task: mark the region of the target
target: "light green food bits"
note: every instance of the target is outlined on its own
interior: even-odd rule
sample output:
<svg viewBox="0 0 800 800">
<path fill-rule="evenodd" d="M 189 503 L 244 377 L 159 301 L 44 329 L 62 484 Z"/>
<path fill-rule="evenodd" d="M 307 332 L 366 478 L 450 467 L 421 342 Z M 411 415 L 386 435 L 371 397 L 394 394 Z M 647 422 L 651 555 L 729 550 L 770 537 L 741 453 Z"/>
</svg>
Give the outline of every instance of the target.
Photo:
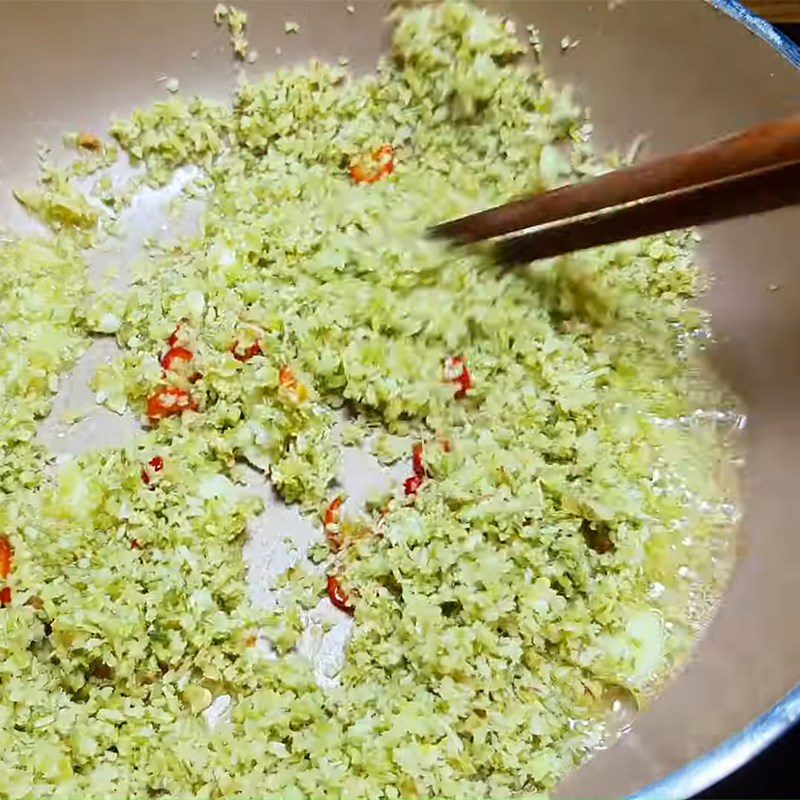
<svg viewBox="0 0 800 800">
<path fill-rule="evenodd" d="M 506 272 L 482 249 L 452 248 L 423 234 L 433 224 L 602 171 L 583 109 L 525 60 L 525 48 L 508 24 L 468 3 L 416 4 L 399 12 L 390 52 L 375 73 L 360 78 L 318 61 L 239 84 L 232 104 L 175 95 L 112 122 L 109 132 L 139 172 L 118 196 L 102 177 L 88 200 L 70 171 L 45 170 L 39 188 L 18 193 L 19 200 L 50 229 L 47 236 L 0 242 L 0 546 L 14 553 L 6 584 L 12 600 L 0 613 L 0 797 L 348 797 L 530 797 L 548 791 L 600 741 L 607 707 L 617 696 L 644 697 L 686 658 L 697 631 L 696 597 L 715 598 L 725 580 L 732 497 L 716 478 L 723 455 L 720 429 L 692 412 L 730 409 L 730 401 L 700 367 L 693 343 L 708 322 L 694 304 L 701 287 L 688 234 L 678 233 L 582 252 Z M 197 228 L 173 241 L 151 240 L 132 266 L 125 292 L 90 287 L 87 250 L 98 230 L 145 185 L 162 186 L 189 173 L 185 196 L 204 205 Z M 98 369 L 91 386 L 98 402 L 143 424 L 131 441 L 56 461 L 35 438 L 64 374 L 99 336 L 113 336 L 121 351 Z M 312 526 L 291 557 L 310 551 L 310 562 L 284 572 L 266 611 L 253 603 L 264 563 L 244 563 L 243 549 L 261 514 L 277 554 L 287 533 L 266 482 Z M 376 456 L 408 480 L 382 482 L 362 509 L 351 492 L 346 516 L 335 513 L 347 452 L 369 432 Z M 346 640 L 343 658 L 316 663 L 305 650 Z M 244 36 L 244 14 L 220 4 L 214 18 Z M 538 48 L 533 25 L 524 34 Z"/>
</svg>

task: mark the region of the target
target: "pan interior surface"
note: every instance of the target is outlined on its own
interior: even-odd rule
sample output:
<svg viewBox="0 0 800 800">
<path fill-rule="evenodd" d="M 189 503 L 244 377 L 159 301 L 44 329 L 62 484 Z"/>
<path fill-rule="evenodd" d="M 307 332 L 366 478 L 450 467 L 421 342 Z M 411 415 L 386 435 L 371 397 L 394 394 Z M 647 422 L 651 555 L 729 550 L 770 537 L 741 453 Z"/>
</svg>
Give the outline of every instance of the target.
<svg viewBox="0 0 800 800">
<path fill-rule="evenodd" d="M 741 729 L 796 685 L 799 643 L 792 641 L 790 603 L 800 581 L 790 567 L 795 557 L 791 521 L 796 511 L 791 477 L 795 464 L 797 369 L 790 310 L 800 288 L 787 263 L 786 252 L 798 215 L 792 210 L 710 229 L 703 247 L 703 260 L 715 277 L 707 302 L 714 313 L 716 366 L 748 405 L 748 470 L 745 482 L 746 515 L 737 571 L 719 614 L 690 664 L 638 718 L 628 734 L 569 777 L 559 790 L 564 796 L 614 796 L 631 792 L 664 777 Z M 622 146 L 645 133 L 647 154 L 674 150 L 790 111 L 796 97 L 797 75 L 779 57 L 732 22 L 701 3 L 652 1 L 609 8 L 597 3 L 490 3 L 490 11 L 507 15 L 521 31 L 535 23 L 545 45 L 545 71 L 560 82 L 575 83 L 582 100 L 589 103 L 599 144 Z M 105 130 L 108 116 L 127 117 L 135 106 L 149 106 L 172 78 L 180 79 L 180 92 L 225 100 L 236 75 L 225 34 L 211 24 L 213 7 L 202 3 L 10 3 L 6 4 L 0 39 L 0 99 L 6 112 L 0 128 L 0 210 L 10 229 L 31 229 L 31 222 L 7 190 L 34 183 L 37 168 L 32 154 L 37 138 L 55 145 L 65 130 Z M 333 64 L 342 56 L 359 72 L 370 71 L 389 40 L 386 8 L 378 3 L 353 3 L 354 14 L 343 3 L 251 4 L 248 37 L 260 55 L 250 75 L 317 57 Z M 95 411 L 82 427 L 63 424 L 63 416 L 94 401 L 85 381 L 114 355 L 108 340 L 80 362 L 39 434 L 55 454 L 114 445 L 138 426 L 135 417 Z M 99 281 L 109 267 L 121 266 L 122 277 L 148 235 L 174 241 L 197 224 L 190 204 L 182 220 L 165 222 L 165 204 L 181 185 L 172 184 L 169 190 L 141 191 L 126 223 L 134 234 L 92 256 L 91 271 Z M 319 530 L 298 512 L 275 506 L 269 531 L 252 534 L 247 555 L 255 594 L 293 562 L 292 549 L 280 547 L 280 531 L 291 531 L 296 548 L 319 540 Z M 348 618 L 324 606 L 315 621 L 323 637 L 304 632 L 299 648 L 316 658 L 316 680 L 334 686 L 341 649 L 350 628 Z M 378 469 L 365 453 L 352 451 L 344 470 L 344 487 L 355 504 L 404 477 L 408 464 L 391 473 Z M 209 686 L 188 687 L 183 682 L 184 702 L 204 705 Z M 274 499 L 255 476 L 241 474 L 268 502 Z M 17 78 L 22 59 L 28 65 L 24 82 Z M 214 493 L 221 488 L 211 482 L 202 491 Z M 196 175 L 189 169 L 180 178 L 190 182 Z M 220 703 L 212 711 L 227 713 Z"/>
</svg>

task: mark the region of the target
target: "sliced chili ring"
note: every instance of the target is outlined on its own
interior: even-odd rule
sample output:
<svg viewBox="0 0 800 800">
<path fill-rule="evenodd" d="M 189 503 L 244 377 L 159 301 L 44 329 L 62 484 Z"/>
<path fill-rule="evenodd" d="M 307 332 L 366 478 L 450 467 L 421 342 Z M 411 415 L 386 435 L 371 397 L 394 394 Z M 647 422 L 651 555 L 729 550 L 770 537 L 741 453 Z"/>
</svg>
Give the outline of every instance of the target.
<svg viewBox="0 0 800 800">
<path fill-rule="evenodd" d="M 146 468 L 142 469 L 141 475 L 142 482 L 146 485 L 150 485 L 151 483 L 150 471 L 157 473 L 162 471 L 164 467 L 164 459 L 160 456 L 154 456 L 148 463 Z"/>
<path fill-rule="evenodd" d="M 416 494 L 424 482 L 425 478 L 424 476 L 415 475 L 405 480 L 404 485 L 405 496 L 410 496 Z"/>
<path fill-rule="evenodd" d="M 454 399 L 463 399 L 467 397 L 469 391 L 473 386 L 473 382 L 472 377 L 465 360 L 462 356 L 454 356 L 447 359 L 445 363 L 444 374 L 446 380 L 457 385 L 459 387 L 454 395 Z"/>
<path fill-rule="evenodd" d="M 340 521 L 341 511 L 341 507 L 344 501 L 343 497 L 338 496 L 330 503 L 324 515 L 324 523 L 327 531 L 332 527 L 338 528 Z"/>
<path fill-rule="evenodd" d="M 264 354 L 259 340 L 243 350 L 239 350 L 239 345 L 238 340 L 233 343 L 231 349 L 231 353 L 236 360 L 242 362 L 250 361 L 253 357 Z"/>
<path fill-rule="evenodd" d="M 299 403 L 305 402 L 308 398 L 309 394 L 306 385 L 298 380 L 291 369 L 287 364 L 280 367 L 279 376 L 279 383 L 281 387 L 290 393 L 295 401 Z"/>
<path fill-rule="evenodd" d="M 337 496 L 329 505 L 326 510 L 323 518 L 325 534 L 330 546 L 335 550 L 341 546 L 340 531 L 341 507 L 344 501 L 343 497 Z"/>
<path fill-rule="evenodd" d="M 424 445 L 421 443 L 417 443 L 413 446 L 412 453 L 412 466 L 415 477 L 424 477 L 426 474 L 426 469 L 423 458 L 424 458 Z"/>
<path fill-rule="evenodd" d="M 6 580 L 11 572 L 13 564 L 13 547 L 7 536 L 0 536 L 0 579 Z M 10 605 L 12 598 L 12 591 L 10 586 L 4 586 L 0 591 L 0 606 L 5 606 Z"/>
<path fill-rule="evenodd" d="M 281 386 L 288 389 L 294 389 L 297 385 L 297 379 L 291 369 L 291 368 L 286 365 L 282 365 L 279 371 L 279 382 Z"/>
<path fill-rule="evenodd" d="M 13 548 L 7 536 L 1 534 L 0 539 L 0 579 L 6 579 L 10 574 L 13 564 Z"/>
<path fill-rule="evenodd" d="M 353 607 L 350 602 L 348 596 L 341 587 L 336 577 L 332 576 L 328 576 L 327 587 L 329 598 L 334 606 L 351 615 L 354 613 Z"/>
<path fill-rule="evenodd" d="M 167 344 L 171 347 L 176 346 L 183 332 L 183 324 L 178 324 L 173 332 L 167 340 Z"/>
<path fill-rule="evenodd" d="M 370 154 L 351 161 L 349 170 L 352 180 L 358 184 L 372 184 L 394 172 L 394 150 L 392 146 L 387 144 L 375 150 Z"/>
<path fill-rule="evenodd" d="M 187 410 L 197 410 L 197 404 L 185 390 L 175 387 L 161 387 L 152 396 L 147 399 L 146 406 L 146 413 L 149 419 L 154 421 L 181 414 Z"/>
<path fill-rule="evenodd" d="M 181 346 L 174 346 L 169 349 L 161 359 L 161 366 L 167 371 L 173 369 L 177 362 L 190 363 L 194 356 L 192 352 L 186 348 Z"/>
</svg>

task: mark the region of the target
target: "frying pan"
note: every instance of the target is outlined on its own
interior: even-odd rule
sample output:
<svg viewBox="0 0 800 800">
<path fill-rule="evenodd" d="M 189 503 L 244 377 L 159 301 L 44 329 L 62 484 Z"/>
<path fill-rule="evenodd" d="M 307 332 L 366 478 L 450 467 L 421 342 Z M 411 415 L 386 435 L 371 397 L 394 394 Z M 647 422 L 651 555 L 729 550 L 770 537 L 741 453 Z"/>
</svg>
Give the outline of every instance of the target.
<svg viewBox="0 0 800 800">
<path fill-rule="evenodd" d="M 564 797 L 686 797 L 705 788 L 751 757 L 800 716 L 800 642 L 795 605 L 800 594 L 800 541 L 796 520 L 800 518 L 800 313 L 800 210 L 790 209 L 751 219 L 707 228 L 700 258 L 715 280 L 704 303 L 712 310 L 717 342 L 712 355 L 717 368 L 745 401 L 748 411 L 744 514 L 736 572 L 718 613 L 690 664 L 636 720 L 630 732 L 564 780 L 558 794 Z M 624 147 L 639 134 L 646 134 L 648 156 L 675 151 L 733 130 L 796 112 L 800 95 L 800 50 L 732 0 L 628 0 L 618 5 L 599 0 L 488 2 L 491 10 L 508 14 L 521 28 L 534 22 L 545 43 L 545 67 L 556 81 L 573 83 L 592 111 L 598 147 Z M 36 175 L 35 140 L 56 144 L 64 130 L 104 131 L 109 114 L 122 115 L 165 94 L 159 75 L 179 77 L 183 94 L 200 93 L 220 100 L 228 96 L 236 78 L 228 42 L 212 21 L 213 3 L 133 0 L 0 2 L 0 221 L 16 230 L 31 224 L 11 199 L 10 188 L 31 183 Z M 356 71 L 369 70 L 388 43 L 387 4 L 373 0 L 352 0 L 356 14 L 345 13 L 344 0 L 240 3 L 250 14 L 249 39 L 260 55 L 250 74 L 316 57 L 331 61 L 347 55 Z M 119 436 L 109 417 L 100 416 L 81 434 L 95 446 Z M 155 230 L 159 216 L 147 195 L 137 202 L 134 223 L 141 232 Z M 300 23 L 300 34 L 286 36 L 283 23 L 288 18 Z M 567 34 L 580 44 L 561 54 L 558 41 Z M 79 397 L 86 389 L 67 385 L 65 391 Z"/>
</svg>

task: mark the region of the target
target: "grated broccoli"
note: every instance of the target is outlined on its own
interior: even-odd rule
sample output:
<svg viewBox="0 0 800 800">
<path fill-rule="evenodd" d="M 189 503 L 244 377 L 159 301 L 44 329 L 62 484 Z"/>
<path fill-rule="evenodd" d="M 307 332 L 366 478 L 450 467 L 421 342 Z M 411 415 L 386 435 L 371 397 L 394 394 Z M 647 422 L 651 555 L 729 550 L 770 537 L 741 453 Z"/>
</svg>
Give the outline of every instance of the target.
<svg viewBox="0 0 800 800">
<path fill-rule="evenodd" d="M 126 292 L 90 291 L 83 249 L 99 215 L 65 176 L 20 199 L 55 228 L 53 237 L 0 243 L 0 531 L 13 551 L 13 566 L 0 585 L 14 593 L 0 612 L 0 797 L 498 797 L 547 791 L 601 741 L 607 705 L 623 691 L 643 699 L 686 658 L 697 632 L 697 598 L 712 606 L 728 575 L 733 505 L 715 475 L 726 456 L 720 431 L 693 410 L 728 408 L 728 398 L 699 364 L 691 338 L 708 324 L 693 302 L 701 287 L 688 235 L 677 233 L 580 253 L 506 272 L 483 249 L 456 250 L 420 235 L 428 225 L 604 169 L 585 141 L 586 117 L 570 96 L 519 60 L 524 49 L 508 24 L 464 2 L 449 2 L 406 9 L 399 17 L 390 57 L 363 79 L 318 62 L 241 85 L 231 107 L 173 97 L 112 123 L 111 134 L 151 184 L 165 185 L 177 169 L 191 164 L 204 172 L 196 190 L 206 205 L 199 232 L 148 251 Z M 413 458 L 413 490 L 369 502 L 359 523 L 332 523 L 340 549 L 328 555 L 321 525 L 310 571 L 299 565 L 286 572 L 287 596 L 266 614 L 250 602 L 242 551 L 248 523 L 272 510 L 245 486 L 237 468 L 245 460 L 315 520 L 335 495 L 341 449 L 375 428 L 382 459 Z M 115 411 L 134 411 L 144 424 L 134 441 L 54 465 L 33 438 L 63 375 L 97 333 L 115 336 L 122 353 L 94 376 L 95 397 Z M 338 679 L 323 687 L 298 645 L 326 580 L 334 574 L 355 609 L 352 633 Z M 155 391 L 191 399 L 182 412 L 152 416 Z M 186 351 L 174 369 L 163 366 L 172 339 Z M 336 436 L 336 408 L 356 421 Z M 235 12 L 220 4 L 218 23 Z M 324 619 L 319 635 L 336 635 Z"/>
</svg>

